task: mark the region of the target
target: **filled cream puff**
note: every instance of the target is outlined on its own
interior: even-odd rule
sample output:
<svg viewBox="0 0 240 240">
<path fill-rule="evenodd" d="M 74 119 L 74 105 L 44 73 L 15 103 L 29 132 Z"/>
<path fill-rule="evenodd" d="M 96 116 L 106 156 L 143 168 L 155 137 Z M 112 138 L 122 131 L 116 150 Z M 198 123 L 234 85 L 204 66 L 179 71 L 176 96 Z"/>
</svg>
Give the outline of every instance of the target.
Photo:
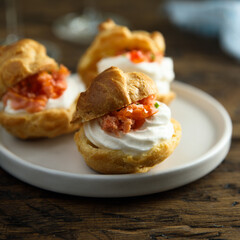
<svg viewBox="0 0 240 240">
<path fill-rule="evenodd" d="M 95 39 L 80 60 L 78 66 L 78 72 L 87 86 L 89 86 L 91 82 L 99 73 L 112 66 L 118 67 L 125 72 L 143 72 L 155 81 L 158 89 L 157 100 L 169 104 L 175 97 L 175 93 L 171 90 L 170 85 L 174 78 L 173 62 L 171 58 L 164 56 L 165 48 L 165 42 L 162 34 L 156 31 L 152 33 L 149 33 L 145 31 L 131 31 L 126 27 L 117 25 L 110 19 L 99 25 L 99 32 Z"/>
<path fill-rule="evenodd" d="M 45 47 L 36 41 L 29 39 L 23 39 L 11 45 L 0 47 L 0 94 L 1 100 L 0 123 L 6 130 L 15 136 L 23 139 L 45 137 L 54 137 L 62 134 L 71 132 L 79 128 L 79 123 L 71 124 L 72 115 L 76 106 L 76 100 L 83 88 L 78 78 L 69 76 L 70 72 L 65 66 L 57 64 L 54 59 L 47 56 Z"/>
<path fill-rule="evenodd" d="M 181 128 L 179 123 L 175 120 L 171 118 L 171 112 L 168 106 L 163 103 L 156 100 L 157 90 L 155 82 L 143 73 L 134 72 L 126 73 L 116 67 L 111 67 L 98 75 L 92 82 L 88 89 L 80 94 L 77 104 L 76 110 L 73 116 L 73 123 L 83 123 L 79 130 L 75 135 L 74 139 L 79 150 L 89 167 L 100 173 L 111 174 L 133 173 L 146 172 L 169 156 L 174 150 L 180 141 L 181 135 Z"/>
</svg>

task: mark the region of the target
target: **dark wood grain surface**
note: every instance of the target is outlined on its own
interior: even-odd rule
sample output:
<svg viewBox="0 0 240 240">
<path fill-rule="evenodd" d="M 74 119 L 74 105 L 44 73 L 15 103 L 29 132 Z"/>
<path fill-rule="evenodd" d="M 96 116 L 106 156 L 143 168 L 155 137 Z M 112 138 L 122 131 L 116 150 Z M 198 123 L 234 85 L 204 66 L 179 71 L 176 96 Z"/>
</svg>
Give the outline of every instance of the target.
<svg viewBox="0 0 240 240">
<path fill-rule="evenodd" d="M 99 239 L 103 240 L 122 239 L 138 240 L 143 239 L 157 240 L 164 239 L 240 239 L 240 63 L 223 52 L 220 47 L 217 39 L 208 39 L 188 33 L 173 26 L 159 8 L 163 1 L 152 0 L 146 1 L 115 1 L 105 0 L 96 2 L 98 9 L 121 14 L 130 21 L 132 29 L 159 30 L 164 34 L 167 44 L 167 54 L 174 58 L 176 78 L 180 81 L 196 86 L 216 98 L 226 109 L 230 114 L 233 124 L 233 133 L 230 151 L 223 163 L 208 175 L 188 185 L 169 191 L 140 197 L 105 199 L 78 197 L 59 194 L 39 189 L 22 182 L 0 169 L 0 239 L 43 239 Z M 21 17 L 23 36 L 52 41 L 61 49 L 61 61 L 73 71 L 75 71 L 78 59 L 85 50 L 86 46 L 67 42 L 59 39 L 53 34 L 51 26 L 55 18 L 72 11 L 82 12 L 84 1 L 39 1 L 22 0 L 18 2 Z M 5 34 L 4 7 L 4 2 L 0 1 L 0 37 L 4 38 Z"/>
</svg>

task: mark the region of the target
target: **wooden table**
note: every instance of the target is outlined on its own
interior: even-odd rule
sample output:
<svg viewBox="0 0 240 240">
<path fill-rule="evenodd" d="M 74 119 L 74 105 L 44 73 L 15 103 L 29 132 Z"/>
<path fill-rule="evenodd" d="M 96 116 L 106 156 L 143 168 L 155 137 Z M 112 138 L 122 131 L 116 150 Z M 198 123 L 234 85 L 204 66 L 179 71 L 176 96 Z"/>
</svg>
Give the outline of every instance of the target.
<svg viewBox="0 0 240 240">
<path fill-rule="evenodd" d="M 155 0 L 142 2 L 133 1 L 128 5 L 123 1 L 114 1 L 106 0 L 97 3 L 100 10 L 120 13 L 129 19 L 133 29 L 158 30 L 164 34 L 167 44 L 167 55 L 172 56 L 175 63 L 176 78 L 180 81 L 190 84 L 203 90 L 221 102 L 229 113 L 233 123 L 233 133 L 230 151 L 223 163 L 212 172 L 201 179 L 185 186 L 169 191 L 141 197 L 102 199 L 69 196 L 38 189 L 22 182 L 0 169 L 0 239 L 60 239 L 99 239 L 103 240 L 118 239 L 148 239 L 152 240 L 169 239 L 240 239 L 240 63 L 224 53 L 220 48 L 217 39 L 208 39 L 190 34 L 175 27 L 163 16 L 156 12 L 160 2 Z M 47 39 L 56 43 L 62 49 L 62 56 L 61 61 L 73 71 L 75 71 L 78 58 L 87 47 L 59 40 L 52 32 L 51 24 L 56 18 L 68 12 L 82 9 L 82 1 L 35 1 L 21 0 L 21 6 L 22 20 L 24 24 L 24 36 L 40 39 Z M 2 0 L 0 6 L 0 18 L 3 19 L 4 7 Z M 4 28 L 3 21 L 0 25 L 0 33 Z"/>
</svg>

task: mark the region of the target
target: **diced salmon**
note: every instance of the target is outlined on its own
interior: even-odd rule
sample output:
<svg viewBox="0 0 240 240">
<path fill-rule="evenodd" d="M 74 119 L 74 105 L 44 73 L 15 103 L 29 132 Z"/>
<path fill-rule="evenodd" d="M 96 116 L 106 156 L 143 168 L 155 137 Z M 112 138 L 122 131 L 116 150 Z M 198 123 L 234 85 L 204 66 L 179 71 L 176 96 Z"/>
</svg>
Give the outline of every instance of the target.
<svg viewBox="0 0 240 240">
<path fill-rule="evenodd" d="M 101 125 L 102 129 L 108 132 L 110 132 L 116 134 L 117 134 L 119 130 L 119 126 L 120 124 L 118 118 L 114 116 L 106 115 L 102 118 Z"/>
<path fill-rule="evenodd" d="M 158 112 L 157 108 L 154 106 L 155 100 L 155 95 L 152 95 L 142 100 L 125 107 L 119 110 L 106 115 L 102 118 L 101 125 L 101 127 L 104 131 L 114 133 L 119 136 L 119 132 L 122 131 L 123 133 L 127 133 L 131 131 L 132 129 L 135 130 L 140 128 L 144 123 L 146 118 L 147 118 L 153 115 L 157 112 Z"/>
<path fill-rule="evenodd" d="M 16 85 L 9 89 L 7 93 L 3 97 L 3 102 L 6 106 L 7 100 L 11 99 L 11 107 L 16 110 L 23 109 L 30 113 L 38 112 L 44 109 L 49 98 L 57 98 L 61 96 L 67 87 L 66 77 L 70 74 L 69 70 L 65 67 L 61 65 L 58 71 L 51 72 L 51 73 L 44 71 L 40 72 L 25 79 L 21 81 Z"/>
<path fill-rule="evenodd" d="M 31 113 L 43 110 L 45 107 L 47 99 L 45 96 L 40 96 L 33 98 L 31 98 L 20 95 L 17 93 L 10 90 L 7 95 L 4 96 L 3 100 L 5 104 L 8 99 L 11 99 L 11 107 L 16 110 L 23 109 L 24 109 L 28 112 Z"/>
<path fill-rule="evenodd" d="M 121 119 L 121 124 L 119 128 L 119 130 L 125 133 L 128 133 L 131 129 L 134 124 L 135 124 L 135 120 L 134 119 L 126 118 L 122 120 Z"/>
<path fill-rule="evenodd" d="M 150 51 L 144 51 L 137 49 L 132 49 L 134 50 L 126 51 L 128 50 L 124 51 L 124 50 L 117 53 L 117 55 L 124 55 L 130 59 L 133 63 L 138 64 L 136 63 L 147 62 L 158 62 L 160 63 L 162 61 L 163 55 L 162 53 L 153 53 Z"/>
</svg>

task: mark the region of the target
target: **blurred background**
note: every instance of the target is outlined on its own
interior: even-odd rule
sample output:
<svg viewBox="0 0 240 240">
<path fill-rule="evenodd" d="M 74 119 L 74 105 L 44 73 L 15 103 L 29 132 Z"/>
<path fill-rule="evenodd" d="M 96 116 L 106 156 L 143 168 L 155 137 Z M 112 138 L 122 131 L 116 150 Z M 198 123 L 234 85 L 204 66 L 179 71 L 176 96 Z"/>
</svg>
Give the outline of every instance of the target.
<svg viewBox="0 0 240 240">
<path fill-rule="evenodd" d="M 166 20 L 159 11 L 159 6 L 164 2 L 159 0 L 143 1 L 132 1 L 118 0 L 114 1 L 110 0 L 96 1 L 86 1 L 88 0 L 77 1 L 71 0 L 65 1 L 51 0 L 53 1 L 45 0 L 37 0 L 33 1 L 29 0 L 17 0 L 15 2 L 19 23 L 19 34 L 23 37 L 27 37 L 39 40 L 46 40 L 54 43 L 60 49 L 61 55 L 61 61 L 70 67 L 71 70 L 75 70 L 77 61 L 88 45 L 91 43 L 92 39 L 84 42 L 68 41 L 62 39 L 54 33 L 54 24 L 63 17 L 70 13 L 84 14 L 88 11 L 93 9 L 99 13 L 108 17 L 110 12 L 113 15 L 118 15 L 129 23 L 131 29 L 158 30 L 165 32 L 165 30 L 170 33 L 171 31 L 165 29 L 165 22 Z M 4 39 L 8 33 L 6 28 L 7 24 L 5 15 L 9 0 L 1 1 L 0 2 L 0 39 Z"/>
<path fill-rule="evenodd" d="M 175 71 L 177 80 L 189 83 L 207 92 L 219 100 L 227 109 L 233 118 L 240 110 L 237 97 L 240 84 L 240 68 L 238 56 L 225 46 L 238 46 L 234 49 L 240 50 L 240 41 L 239 32 L 233 30 L 240 30 L 239 26 L 240 6 L 238 1 L 226 1 L 222 0 L 198 1 L 132 0 L 104 0 L 100 1 L 86 0 L 79 1 L 71 0 L 34 0 L 0 0 L 0 38 L 2 43 L 12 34 L 18 37 L 24 37 L 36 39 L 47 46 L 49 54 L 68 67 L 72 72 L 76 71 L 77 62 L 92 41 L 98 20 L 113 16 L 121 23 L 128 25 L 131 30 L 159 31 L 164 35 L 166 42 L 166 55 L 173 58 Z M 68 24 L 72 17 L 83 16 L 95 21 L 93 25 L 87 25 L 86 19 L 78 18 Z M 235 109 L 228 106 L 239 106 Z M 228 83 L 231 82 L 231 90 Z"/>
<path fill-rule="evenodd" d="M 133 30 L 140 29 L 150 31 L 158 31 L 162 32 L 166 40 L 167 49 L 165 54 L 172 56 L 175 61 L 175 69 L 178 73 L 177 76 L 181 78 L 181 71 L 178 70 L 183 66 L 178 60 L 187 57 L 190 65 L 197 63 L 194 55 L 201 51 L 201 57 L 211 58 L 218 61 L 229 57 L 221 50 L 218 37 L 205 37 L 208 35 L 214 35 L 217 30 L 208 28 L 213 25 L 212 20 L 208 18 L 209 22 L 204 22 L 202 28 L 193 23 L 198 23 L 210 16 L 209 11 L 206 11 L 206 6 L 193 6 L 179 5 L 180 1 L 148 0 L 139 1 L 135 0 L 130 1 L 122 0 L 104 0 L 100 1 L 96 0 L 86 0 L 78 1 L 70 0 L 66 1 L 48 0 L 2 0 L 0 3 L 0 38 L 2 43 L 8 35 L 13 33 L 20 37 L 29 37 L 40 41 L 47 46 L 50 54 L 65 64 L 74 72 L 79 58 L 92 41 L 96 24 L 99 19 L 105 19 L 110 16 L 116 19 L 120 23 L 128 25 Z M 210 12 L 214 20 L 215 17 L 215 24 L 223 22 L 221 16 L 219 6 L 215 11 L 216 15 Z M 95 22 L 91 25 L 86 25 L 86 19 L 78 19 L 75 17 L 83 15 Z M 192 1 L 196 3 L 214 2 L 216 6 L 222 5 L 222 1 L 214 0 L 216 1 Z M 204 32 L 205 29 L 205 36 L 200 37 L 195 33 Z M 196 72 L 198 72 L 200 67 L 194 66 Z M 200 13 L 195 11 L 193 9 L 201 9 Z M 191 19 L 191 13 L 197 18 Z M 190 33 L 191 27 L 189 23 L 194 24 Z M 76 21 L 71 21 L 74 16 Z M 81 28 L 81 24 L 87 26 Z M 228 61 L 234 61 L 230 57 Z M 198 18 L 198 14 L 203 17 Z M 182 24 L 182 28 L 177 27 Z"/>
</svg>

